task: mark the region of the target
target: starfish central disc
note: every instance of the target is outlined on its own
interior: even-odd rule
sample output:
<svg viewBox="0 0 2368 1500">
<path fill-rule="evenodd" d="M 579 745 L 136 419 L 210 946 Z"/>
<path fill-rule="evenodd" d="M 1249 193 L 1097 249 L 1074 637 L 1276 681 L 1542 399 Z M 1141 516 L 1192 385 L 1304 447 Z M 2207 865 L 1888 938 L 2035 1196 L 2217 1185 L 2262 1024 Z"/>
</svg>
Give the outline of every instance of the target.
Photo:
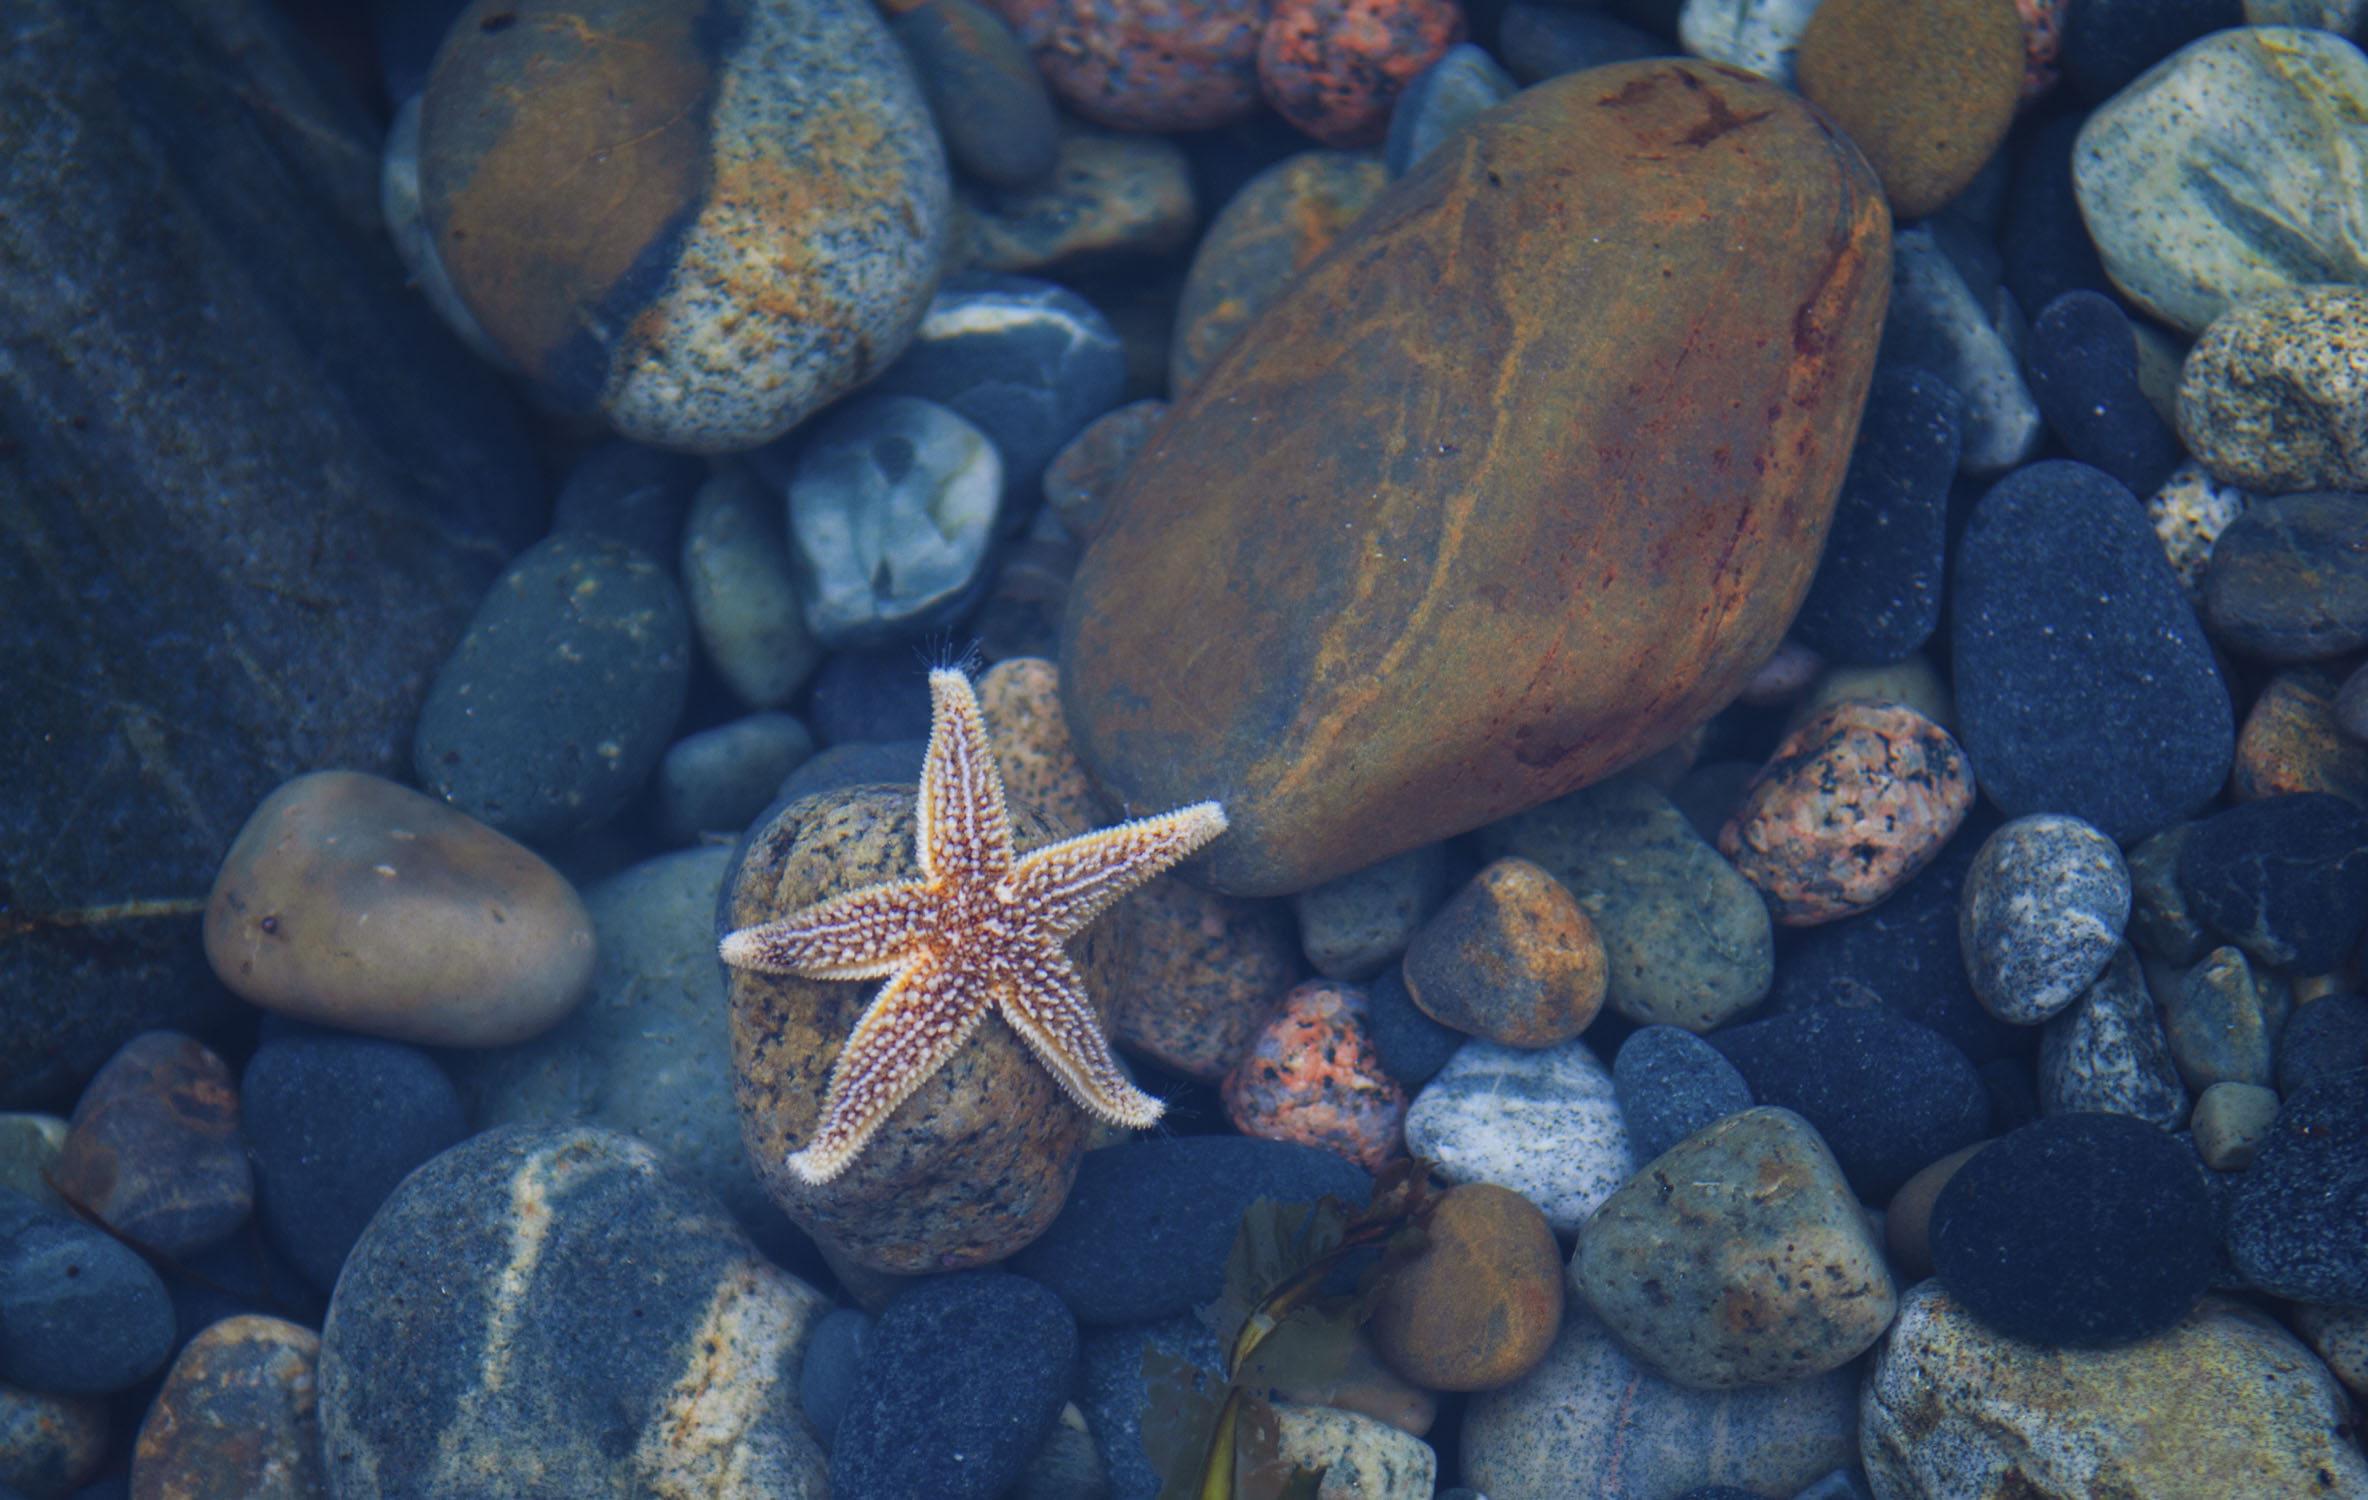
<svg viewBox="0 0 2368 1500">
<path fill-rule="evenodd" d="M 1131 891 L 1193 853 L 1226 829 L 1223 807 L 1208 801 L 1017 854 L 1002 787 L 975 694 L 961 672 L 940 668 L 929 675 L 934 717 L 917 801 L 919 879 L 863 887 L 723 938 L 721 957 L 736 968 L 822 980 L 887 979 L 859 1019 L 833 1066 L 815 1136 L 787 1162 L 800 1179 L 821 1185 L 841 1174 L 890 1115 L 963 1046 L 991 1007 L 1001 1015 L 1079 1107 L 1112 1123 L 1138 1128 L 1156 1122 L 1164 1106 L 1132 1085 L 1114 1058 L 1064 944 Z"/>
</svg>

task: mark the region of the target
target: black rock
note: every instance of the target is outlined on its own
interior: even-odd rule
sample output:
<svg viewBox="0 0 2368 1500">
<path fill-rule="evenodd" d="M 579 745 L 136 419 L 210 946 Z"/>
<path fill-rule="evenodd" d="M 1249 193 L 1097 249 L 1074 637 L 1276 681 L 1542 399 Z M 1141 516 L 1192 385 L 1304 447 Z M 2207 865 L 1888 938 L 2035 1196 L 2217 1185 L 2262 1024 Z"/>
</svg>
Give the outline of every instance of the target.
<svg viewBox="0 0 2368 1500">
<path fill-rule="evenodd" d="M 1817 1007 L 1713 1032 L 1705 1039 L 1736 1065 L 1758 1104 L 1790 1108 L 1816 1126 L 1861 1199 L 1880 1203 L 1923 1166 L 1983 1137 L 1989 1123 L 1989 1098 L 1971 1061 L 1938 1033 L 1883 1010 Z"/>
<path fill-rule="evenodd" d="M 1193 1313 L 1183 1313 L 1156 1322 L 1084 1329 L 1077 1400 L 1108 1471 L 1111 1500 L 1156 1500 L 1164 1479 L 1153 1467 L 1143 1445 L 1142 1422 L 1150 1413 L 1143 1365 L 1146 1345 L 1182 1363 L 1213 1373 L 1221 1369 L 1222 1357 L 1215 1334 Z"/>
<path fill-rule="evenodd" d="M 1824 554 L 1792 631 L 1800 640 L 1837 662 L 1879 664 L 1898 661 L 1923 644 L 1941 623 L 1948 498 L 1963 446 L 1958 395 L 1948 382 L 1926 370 L 1893 366 L 1876 371 Z"/>
<path fill-rule="evenodd" d="M 2064 21 L 2061 64 L 2067 80 L 2091 105 L 2107 100 L 2149 68 L 2192 41 L 2214 31 L 2247 24 L 2240 0 L 2071 0 Z"/>
<path fill-rule="evenodd" d="M 513 838 L 548 841 L 595 826 L 622 808 L 661 759 L 687 698 L 691 658 L 689 609 L 668 568 L 613 539 L 562 533 L 521 553 L 489 590 L 453 653 L 440 669 L 420 717 L 413 764 L 422 788 Z"/>
<path fill-rule="evenodd" d="M 55 1214 L 20 1194 L 0 1188 L 0 1381 L 69 1396 L 124 1390 L 162 1369 L 175 1347 L 176 1325 L 171 1297 L 155 1271 L 135 1252 L 101 1231 Z"/>
<path fill-rule="evenodd" d="M 1514 0 L 1506 8 L 1500 24 L 1498 50 L 1508 71 L 1523 85 L 1612 63 L 1672 54 L 1675 50 L 1668 42 L 1600 11 L 1546 0 Z"/>
<path fill-rule="evenodd" d="M 1620 1111 L 1636 1162 L 1642 1166 L 1699 1129 L 1755 1104 L 1750 1089 L 1735 1066 L 1697 1035 L 1671 1025 L 1650 1025 L 1633 1032 L 1616 1053 L 1612 1072 Z"/>
<path fill-rule="evenodd" d="M 555 504 L 551 530 L 606 537 L 621 542 L 670 567 L 677 558 L 683 523 L 693 497 L 708 475 L 708 465 L 699 458 L 617 439 L 593 449 L 577 462 L 562 487 Z"/>
<path fill-rule="evenodd" d="M 799 1401 L 808 1423 L 826 1448 L 832 1447 L 838 1427 L 849 1406 L 870 1353 L 875 1322 L 872 1316 L 856 1308 L 837 1308 L 820 1320 L 806 1347 L 800 1372 Z"/>
<path fill-rule="evenodd" d="M 2262 962 L 2310 975 L 2333 970 L 2350 949 L 2368 915 L 2368 813 L 2327 792 L 2303 792 L 2242 803 L 2197 823 L 2180 853 L 2176 876 L 2193 914 Z"/>
<path fill-rule="evenodd" d="M 1400 177 L 1449 135 L 1482 112 L 1516 92 L 1519 86 L 1484 48 L 1460 41 L 1406 84 L 1393 106 L 1383 150 L 1384 168 L 1392 179 Z"/>
<path fill-rule="evenodd" d="M 2141 497 L 2154 494 L 2184 457 L 2182 444 L 2138 384 L 2136 334 L 2117 301 L 2096 291 L 2075 290 L 2062 293 L 2039 313 L 2032 324 L 2026 356 L 2026 378 L 2043 415 L 2073 457 L 2105 471 Z"/>
<path fill-rule="evenodd" d="M 1931 1246 L 1938 1275 L 1953 1295 L 1984 1323 L 2012 1337 L 2059 1346 L 2113 1344 L 2140 1339 L 2176 1324 L 2208 1287 L 2217 1241 L 2210 1203 L 2193 1152 L 2174 1137 L 2129 1115 L 2077 1113 L 2044 1118 L 1984 1146 L 1951 1178 L 1932 1206 Z"/>
<path fill-rule="evenodd" d="M 830 1468 L 831 1494 L 839 1500 L 901 1500 L 922 1495 L 954 1500 L 994 1500 L 1010 1487 L 1058 1418 L 1076 1372 L 1079 1336 L 1076 1322 L 1059 1298 L 1026 1277 L 984 1270 L 939 1276 L 915 1285 L 883 1313 L 873 1333 L 872 1349 L 834 1438 Z"/>
<path fill-rule="evenodd" d="M 931 700 L 927 684 L 929 658 L 919 646 L 908 642 L 834 650 L 826 657 L 814 680 L 806 721 L 819 743 L 827 747 L 849 742 L 889 742 L 927 738 L 930 731 Z"/>
<path fill-rule="evenodd" d="M 1991 1103 L 1991 1128 L 1994 1133 L 2012 1131 L 2041 1117 L 2042 1109 L 2031 1063 L 2019 1058 L 1999 1057 L 1980 1064 L 1978 1071 Z"/>
<path fill-rule="evenodd" d="M 1439 1071 L 1467 1038 L 1465 1034 L 1436 1020 L 1415 1005 L 1403 977 L 1402 965 L 1394 964 L 1367 984 L 1368 1006 L 1367 1029 L 1385 1072 L 1412 1093 Z"/>
<path fill-rule="evenodd" d="M 323 1291 L 333 1288 L 345 1258 L 386 1196 L 415 1168 L 468 1135 L 464 1110 L 451 1080 L 425 1051 L 401 1043 L 357 1036 L 277 1039 L 260 1047 L 245 1066 L 240 1089 L 241 1120 L 254 1155 L 261 1219 L 272 1241 Z"/>
<path fill-rule="evenodd" d="M 1012 1257 L 1010 1267 L 1056 1291 L 1083 1324 L 1144 1323 L 1194 1309 L 1220 1295 L 1226 1262 L 1244 1210 L 1259 1197 L 1309 1204 L 1328 1193 L 1361 1206 L 1370 1194 L 1371 1179 L 1363 1169 L 1324 1149 L 1243 1136 L 1213 1135 L 1133 1142 L 1086 1153 L 1064 1209 L 1042 1236 Z"/>
<path fill-rule="evenodd" d="M 2002 239 L 2007 287 L 2025 313 L 2045 308 L 2069 290 L 2086 290 L 2111 295 L 2112 289 L 2078 207 L 2072 170 L 2072 151 L 2085 115 L 2058 116 L 2035 132 L 2021 155 L 2011 182 L 2007 219 Z"/>
<path fill-rule="evenodd" d="M 2086 464 L 2054 459 L 2026 466 L 1998 482 L 1974 507 L 1959 544 L 1952 609 L 1954 677 L 1962 741 L 1985 793 L 2009 815 L 2057 811 L 2082 818 L 2125 845 L 2207 803 L 2225 781 L 2235 750 L 2234 708 L 2209 646 L 2135 497 L 2120 482 Z"/>
<path fill-rule="evenodd" d="M 2303 1087 L 2327 1075 L 2368 1065 L 2368 997 L 2352 994 L 2321 995 L 2297 1008 L 2288 1020 L 2278 1045 L 2275 1082 L 2281 1095 L 2290 1098 Z"/>
<path fill-rule="evenodd" d="M 2319 1077 L 2288 1097 L 2265 1141 L 2237 1185 L 2229 1213 L 2228 1242 L 2236 1268 L 2249 1284 L 2274 1295 L 2302 1302 L 2368 1303 L 2368 1067 Z"/>
<path fill-rule="evenodd" d="M 2215 541 L 2204 580 L 2206 611 L 2215 638 L 2234 650 L 2276 662 L 2313 661 L 2340 655 L 2368 643 L 2368 556 L 2362 555 L 2361 538 L 2368 533 L 2368 494 L 2317 491 L 2258 498 Z"/>
</svg>

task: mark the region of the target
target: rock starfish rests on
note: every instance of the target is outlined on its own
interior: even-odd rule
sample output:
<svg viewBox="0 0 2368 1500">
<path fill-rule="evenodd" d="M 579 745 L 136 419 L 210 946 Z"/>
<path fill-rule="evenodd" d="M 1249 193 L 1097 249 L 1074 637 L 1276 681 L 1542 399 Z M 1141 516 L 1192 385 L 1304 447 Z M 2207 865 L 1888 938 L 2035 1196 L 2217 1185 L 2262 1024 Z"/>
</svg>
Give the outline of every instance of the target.
<svg viewBox="0 0 2368 1500">
<path fill-rule="evenodd" d="M 1164 1105 L 1131 1085 L 1114 1058 L 1064 944 L 1127 894 L 1221 834 L 1228 823 L 1219 803 L 1206 802 L 1082 835 L 1019 856 L 978 702 L 962 672 L 941 668 L 929 674 L 934 717 L 919 790 L 917 851 L 922 878 L 860 888 L 723 938 L 720 956 L 733 967 L 821 980 L 889 979 L 854 1027 L 833 1068 L 816 1133 L 787 1163 L 802 1180 L 819 1186 L 842 1173 L 891 1113 L 962 1047 L 992 1006 L 1080 1107 L 1115 1124 L 1140 1128 L 1156 1122 Z"/>
</svg>

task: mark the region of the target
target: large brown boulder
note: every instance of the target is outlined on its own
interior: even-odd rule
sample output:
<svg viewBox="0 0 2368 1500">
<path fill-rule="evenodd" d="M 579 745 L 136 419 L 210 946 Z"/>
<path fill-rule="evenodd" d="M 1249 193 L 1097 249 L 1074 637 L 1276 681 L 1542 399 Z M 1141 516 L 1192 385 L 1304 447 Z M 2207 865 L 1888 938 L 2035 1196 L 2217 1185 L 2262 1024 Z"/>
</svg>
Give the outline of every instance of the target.
<svg viewBox="0 0 2368 1500">
<path fill-rule="evenodd" d="M 1428 157 L 1304 272 L 1174 411 L 1130 470 L 1075 580 L 1062 645 L 1064 700 L 1080 754 L 1105 791 L 1135 814 L 1218 797 L 1233 828 L 1208 854 L 1201 879 L 1236 895 L 1289 892 L 1565 793 L 1641 757 L 1724 705 L 1778 642 L 1811 578 L 1856 431 L 1888 294 L 1890 225 L 1881 189 L 1858 152 L 1799 98 L 1761 80 L 1696 60 L 1656 59 L 1561 77 L 1520 94 Z"/>
</svg>

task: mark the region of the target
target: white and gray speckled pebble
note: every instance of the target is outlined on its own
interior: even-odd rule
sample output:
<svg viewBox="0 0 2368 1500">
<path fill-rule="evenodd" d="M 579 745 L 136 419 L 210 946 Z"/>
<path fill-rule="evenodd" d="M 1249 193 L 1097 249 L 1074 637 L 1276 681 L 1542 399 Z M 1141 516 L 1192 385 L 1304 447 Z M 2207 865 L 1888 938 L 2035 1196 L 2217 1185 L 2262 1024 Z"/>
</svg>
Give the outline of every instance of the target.
<svg viewBox="0 0 2368 1500">
<path fill-rule="evenodd" d="M 789 714 L 768 711 L 751 715 L 683 737 L 667 750 L 658 774 L 657 824 L 661 833 L 675 844 L 689 844 L 705 833 L 738 834 L 773 800 L 782 781 L 815 752 L 814 737 L 801 720 Z"/>
<path fill-rule="evenodd" d="M 2190 603 L 2201 611 L 2204 601 L 2204 579 L 2217 539 L 2252 503 L 2251 491 L 2216 480 L 2203 466 L 2191 460 L 2181 464 L 2145 503 L 2149 521 Z"/>
<path fill-rule="evenodd" d="M 1976 855 L 1966 877 L 1959 906 L 1959 940 L 1974 993 L 1990 1013 L 2013 1025 L 2038 1025 L 2071 1005 L 2103 971 L 2119 945 L 2132 903 L 2131 877 L 2117 845 L 2086 821 L 2060 814 L 2032 814 L 2009 821 L 1990 835 Z"/>
<path fill-rule="evenodd" d="M 1929 226 L 1921 224 L 1894 234 L 1892 263 L 1893 289 L 1879 353 L 1881 361 L 1923 367 L 1944 378 L 1962 398 L 1960 472 L 1975 477 L 1998 475 L 2030 459 L 2047 433 L 2041 414 L 2023 375 L 2021 361 L 2008 345 Z"/>
<path fill-rule="evenodd" d="M 1574 1234 L 1594 1210 L 1633 1174 L 1635 1164 L 1610 1075 L 1583 1042 L 1575 1040 L 1539 1050 L 1518 1049 L 1475 1039 L 1464 1044 L 1423 1088 L 1408 1111 L 1405 1130 L 1408 1152 L 1437 1162 L 1453 1182 L 1491 1182 L 1521 1194 L 1538 1207 L 1558 1234 Z"/>
<path fill-rule="evenodd" d="M 2097 1111 L 2132 1115 L 2175 1131 L 2188 1114 L 2189 1101 L 2134 949 L 2120 945 L 2105 971 L 2077 1002 L 2045 1024 L 2040 1047 L 2039 1092 L 2046 1114 Z"/>
<path fill-rule="evenodd" d="M 1678 37 L 1687 54 L 1734 66 L 1792 88 L 1798 47 L 1820 0 L 1685 0 L 1678 17 Z"/>
<path fill-rule="evenodd" d="M 1318 1500 L 1431 1500 L 1436 1486 L 1438 1465 L 1435 1451 L 1420 1438 L 1358 1412 L 1327 1407 L 1278 1404 L 1273 1407 L 1278 1422 L 1280 1465 L 1315 1469 L 1323 1475 L 1317 1490 Z"/>
<path fill-rule="evenodd" d="M 820 664 L 825 650 L 807 631 L 786 543 L 781 500 L 749 467 L 736 464 L 717 473 L 698 491 L 685 524 L 680 557 L 681 574 L 697 631 L 709 657 L 733 693 L 752 708 L 778 708 L 791 700 Z"/>
</svg>

